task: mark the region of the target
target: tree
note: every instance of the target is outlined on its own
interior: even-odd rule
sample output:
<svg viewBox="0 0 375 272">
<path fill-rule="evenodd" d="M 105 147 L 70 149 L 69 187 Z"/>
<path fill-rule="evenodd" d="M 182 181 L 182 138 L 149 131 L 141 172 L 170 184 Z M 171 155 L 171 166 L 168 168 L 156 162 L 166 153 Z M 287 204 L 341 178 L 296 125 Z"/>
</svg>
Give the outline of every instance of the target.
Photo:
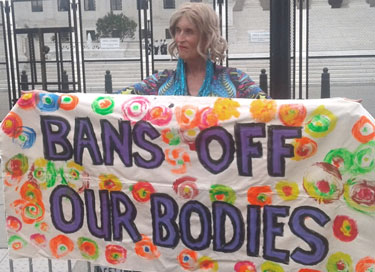
<svg viewBox="0 0 375 272">
<path fill-rule="evenodd" d="M 136 22 L 129 18 L 123 14 L 114 14 L 111 12 L 103 17 L 98 19 L 96 25 L 96 29 L 98 37 L 116 37 L 122 40 L 127 37 L 134 38 L 134 34 L 137 26 Z"/>
</svg>

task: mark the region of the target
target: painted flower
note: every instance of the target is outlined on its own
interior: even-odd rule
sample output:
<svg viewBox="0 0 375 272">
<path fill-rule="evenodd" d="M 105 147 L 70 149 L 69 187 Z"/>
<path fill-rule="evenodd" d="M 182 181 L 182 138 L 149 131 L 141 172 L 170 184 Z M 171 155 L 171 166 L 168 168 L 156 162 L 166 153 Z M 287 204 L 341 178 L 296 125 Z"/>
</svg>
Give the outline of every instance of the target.
<svg viewBox="0 0 375 272">
<path fill-rule="evenodd" d="M 198 189 L 196 185 L 196 178 L 188 176 L 184 176 L 176 180 L 173 184 L 173 190 L 181 197 L 185 199 L 191 199 L 195 198 L 198 194 L 199 193 Z"/>
<path fill-rule="evenodd" d="M 173 114 L 171 109 L 170 108 L 163 105 L 159 106 L 156 106 L 152 108 L 148 111 L 146 116 L 145 119 L 152 123 L 154 125 L 160 126 L 164 126 L 168 125 L 172 118 Z"/>
<path fill-rule="evenodd" d="M 355 271 L 358 272 L 368 272 L 375 271 L 375 258 L 369 257 L 365 257 L 361 259 L 360 259 L 357 264 L 355 268 Z"/>
<path fill-rule="evenodd" d="M 130 186 L 130 188 L 129 188 L 135 200 L 142 203 L 149 201 L 151 196 L 155 191 L 155 190 L 151 184 L 151 183 L 143 181 L 140 181 L 135 184 Z"/>
<path fill-rule="evenodd" d="M 234 190 L 230 187 L 225 185 L 217 184 L 213 184 L 215 185 L 211 185 L 211 187 L 209 191 L 210 195 L 210 199 L 212 202 L 216 201 L 220 201 L 225 202 L 230 204 L 234 204 L 236 200 L 236 194 Z"/>
<path fill-rule="evenodd" d="M 78 97 L 76 95 L 68 94 L 61 94 L 58 100 L 59 106 L 62 109 L 68 111 L 72 110 L 78 105 L 79 101 Z"/>
<path fill-rule="evenodd" d="M 278 182 L 277 183 L 275 187 L 276 191 L 280 198 L 284 200 L 285 201 L 291 201 L 297 199 L 299 195 L 299 191 L 298 184 L 295 182 L 291 182 L 286 180 L 282 180 Z"/>
<path fill-rule="evenodd" d="M 71 252 L 72 252 L 74 248 L 74 244 L 72 240 L 68 237 L 64 235 L 57 235 L 57 236 L 51 239 L 49 243 L 49 247 L 53 256 L 58 259 L 63 257 L 67 255 Z"/>
<path fill-rule="evenodd" d="M 302 104 L 284 104 L 280 106 L 279 113 L 279 118 L 282 123 L 286 126 L 301 126 L 306 116 L 306 109 L 304 105 Z"/>
<path fill-rule="evenodd" d="M 12 140 L 14 144 L 16 144 L 22 148 L 22 149 L 26 149 L 31 148 L 34 144 L 36 139 L 36 135 L 35 130 L 29 127 L 23 126 L 18 128 L 15 134 L 19 136 L 13 138 Z"/>
<path fill-rule="evenodd" d="M 195 271 L 197 269 L 198 265 L 198 256 L 196 252 L 192 250 L 188 249 L 185 249 L 181 251 L 177 258 L 178 261 L 181 267 L 185 270 L 191 271 Z"/>
<path fill-rule="evenodd" d="M 122 188 L 122 184 L 120 180 L 115 175 L 111 174 L 103 174 L 99 175 L 99 177 L 100 182 L 99 183 L 99 187 L 101 190 L 116 191 L 120 191 Z"/>
<path fill-rule="evenodd" d="M 270 186 L 255 186 L 249 188 L 247 194 L 248 202 L 252 205 L 258 205 L 263 207 L 263 206 L 272 204 L 272 195 L 273 193 Z"/>
<path fill-rule="evenodd" d="M 316 142 L 313 140 L 307 137 L 301 137 L 303 138 L 298 138 L 293 140 L 292 144 L 294 147 L 294 157 L 291 159 L 298 161 L 306 159 L 312 157 L 317 151 L 318 146 Z"/>
<path fill-rule="evenodd" d="M 333 232 L 336 238 L 338 238 L 340 241 L 347 242 L 353 241 L 357 236 L 358 234 L 358 230 L 356 221 L 351 218 L 347 217 L 349 216 L 339 215 L 341 216 L 336 216 L 333 223 Z"/>
<path fill-rule="evenodd" d="M 185 130 L 193 128 L 198 127 L 199 123 L 199 111 L 198 107 L 191 105 L 185 105 L 182 107 L 176 107 L 175 110 L 176 121 L 180 127 L 180 129 Z"/>
<path fill-rule="evenodd" d="M 342 177 L 336 166 L 323 162 L 318 162 L 309 167 L 305 173 L 303 179 L 303 186 L 306 192 L 313 198 L 320 203 L 330 203 L 336 200 L 338 200 L 343 193 L 343 186 Z"/>
<path fill-rule="evenodd" d="M 190 163 L 190 157 L 188 153 L 182 148 L 177 148 L 172 150 L 168 149 L 165 149 L 164 154 L 165 152 L 165 159 L 168 163 L 169 164 L 174 167 L 171 171 L 172 173 L 177 174 L 182 174 L 186 173 L 187 169 L 187 164 Z"/>
<path fill-rule="evenodd" d="M 344 148 L 337 148 L 339 149 L 335 149 L 328 152 L 324 159 L 324 162 L 329 163 L 333 165 L 338 168 L 341 174 L 343 174 L 349 171 L 350 171 L 353 166 L 353 162 L 354 158 L 353 154 L 351 152 Z"/>
<path fill-rule="evenodd" d="M 150 103 L 148 99 L 144 97 L 133 97 L 126 101 L 125 102 L 122 106 L 122 110 L 124 117 L 125 120 L 128 120 L 133 122 L 137 122 L 144 119 L 148 113 L 150 107 Z"/>
<path fill-rule="evenodd" d="M 249 261 L 240 261 L 242 262 L 237 262 L 234 267 L 235 272 L 256 272 L 256 267 L 254 263 Z"/>
<path fill-rule="evenodd" d="M 241 107 L 240 106 L 239 102 L 236 101 L 228 98 L 217 98 L 214 104 L 213 111 L 217 116 L 219 120 L 223 121 L 231 119 L 233 117 L 237 118 L 241 115 L 240 114 L 237 108 Z"/>
<path fill-rule="evenodd" d="M 368 173 L 374 170 L 375 168 L 375 141 L 370 141 L 368 142 L 360 145 L 353 153 L 354 153 L 353 158 L 353 166 L 352 173 L 357 174 L 363 174 Z"/>
<path fill-rule="evenodd" d="M 8 242 L 8 248 L 10 248 L 16 251 L 23 249 L 27 244 L 26 240 L 25 240 L 18 235 L 13 235 L 9 237 Z"/>
<path fill-rule="evenodd" d="M 5 170 L 7 174 L 14 178 L 21 178 L 27 171 L 29 166 L 28 162 L 28 158 L 24 155 L 20 153 L 16 155 L 15 155 L 11 158 L 5 163 Z"/>
<path fill-rule="evenodd" d="M 36 92 L 31 92 L 33 93 L 26 93 L 24 94 L 18 99 L 17 104 L 20 108 L 25 109 L 30 109 L 35 108 L 36 104 L 36 101 L 38 96 Z"/>
<path fill-rule="evenodd" d="M 41 188 L 44 189 L 49 188 L 54 186 L 56 181 L 57 175 L 57 171 L 54 163 L 43 158 L 39 158 L 34 161 L 34 162 L 31 168 L 31 172 L 33 177 L 37 180 Z"/>
<path fill-rule="evenodd" d="M 166 128 L 161 131 L 162 141 L 169 145 L 173 146 L 178 145 L 179 145 L 181 141 L 180 138 L 179 133 L 178 131 L 174 129 Z"/>
<path fill-rule="evenodd" d="M 112 97 L 108 96 L 100 96 L 96 98 L 91 105 L 92 110 L 96 113 L 102 115 L 107 115 L 112 113 L 114 109 L 115 103 Z"/>
<path fill-rule="evenodd" d="M 78 164 L 73 161 L 68 161 L 60 171 L 61 179 L 62 179 L 61 183 L 66 184 L 73 189 L 79 193 L 83 193 L 85 189 L 89 188 L 89 174 L 87 173 L 82 165 Z"/>
<path fill-rule="evenodd" d="M 277 110 L 277 106 L 276 101 L 272 100 L 260 99 L 257 99 L 253 100 L 250 106 L 250 112 L 252 116 L 256 121 L 266 123 L 274 119 L 276 115 Z"/>
<path fill-rule="evenodd" d="M 77 241 L 78 249 L 80 250 L 81 254 L 85 259 L 92 260 L 96 260 L 99 256 L 99 250 L 98 246 L 96 242 L 88 238 L 84 237 L 80 237 Z"/>
<path fill-rule="evenodd" d="M 364 179 L 358 178 L 354 178 L 348 180 L 344 186 L 344 199 L 348 206 L 358 211 L 368 214 L 375 214 L 375 181 L 371 180 Z"/>
<path fill-rule="evenodd" d="M 313 111 L 310 115 L 306 120 L 305 128 L 305 132 L 312 136 L 313 137 L 317 138 L 324 137 L 330 133 L 336 126 L 337 121 L 337 117 L 330 111 L 327 109 L 322 105 L 321 105 Z"/>
<path fill-rule="evenodd" d="M 142 235 L 142 240 L 135 243 L 135 253 L 139 256 L 144 258 L 148 260 L 152 260 L 156 259 L 160 257 L 160 253 L 157 248 L 152 242 L 150 238 L 144 235 Z"/>
<path fill-rule="evenodd" d="M 360 142 L 362 143 L 366 143 L 371 140 L 374 140 L 375 136 L 375 125 L 365 116 L 361 116 L 361 117 L 354 125 L 352 129 L 352 133 L 355 138 Z"/>
<path fill-rule="evenodd" d="M 30 235 L 30 241 L 35 245 L 39 247 L 45 247 L 47 245 L 47 241 L 45 235 L 43 234 L 37 233 Z"/>
<path fill-rule="evenodd" d="M 261 272 L 284 272 L 284 270 L 281 265 L 278 264 L 270 261 L 265 261 L 265 262 L 261 264 Z"/>
<path fill-rule="evenodd" d="M 8 229 L 16 232 L 20 231 L 22 228 L 22 224 L 20 220 L 16 217 L 12 216 L 7 216 L 6 220 L 6 224 Z"/>
<path fill-rule="evenodd" d="M 218 271 L 219 268 L 218 263 L 217 261 L 207 256 L 203 256 L 198 259 L 198 266 L 201 271 L 205 271 L 214 272 Z"/>
<path fill-rule="evenodd" d="M 121 246 L 117 245 L 107 245 L 105 251 L 105 256 L 108 263 L 115 265 L 125 262 L 127 257 L 127 250 Z"/>
<path fill-rule="evenodd" d="M 217 115 L 212 108 L 208 107 L 204 107 L 206 108 L 201 109 L 198 114 L 199 125 L 198 125 L 201 130 L 214 126 L 217 126 L 218 124 L 218 117 Z"/>
<path fill-rule="evenodd" d="M 38 96 L 39 96 L 38 101 L 36 106 L 40 109 L 39 110 L 43 112 L 53 112 L 59 109 L 59 105 L 58 101 L 59 97 L 57 94 L 49 93 L 39 93 Z"/>
<path fill-rule="evenodd" d="M 13 112 L 9 112 L 7 116 L 4 119 L 1 124 L 1 127 L 4 133 L 10 137 L 15 138 L 17 138 L 22 132 L 23 131 L 18 128 L 22 127 L 22 121 L 21 117 L 17 114 Z"/>
<path fill-rule="evenodd" d="M 190 150 L 195 151 L 196 149 L 195 142 L 196 138 L 200 132 L 201 131 L 198 127 L 194 127 L 194 128 L 185 129 L 181 129 L 180 132 L 181 137 L 183 142 L 187 144 L 188 145 Z"/>
<path fill-rule="evenodd" d="M 344 271 L 351 272 L 353 271 L 352 260 L 351 256 L 345 253 L 341 252 L 336 252 L 329 257 L 326 265 L 327 271 L 332 272 L 337 272 Z"/>
</svg>

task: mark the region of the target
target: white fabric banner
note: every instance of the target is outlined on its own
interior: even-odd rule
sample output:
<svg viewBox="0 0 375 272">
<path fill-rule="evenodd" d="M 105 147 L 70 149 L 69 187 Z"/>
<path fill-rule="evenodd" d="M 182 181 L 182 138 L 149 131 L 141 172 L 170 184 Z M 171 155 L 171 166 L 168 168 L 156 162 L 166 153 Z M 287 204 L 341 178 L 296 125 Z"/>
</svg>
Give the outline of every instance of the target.
<svg viewBox="0 0 375 272">
<path fill-rule="evenodd" d="M 28 257 L 86 260 L 99 265 L 142 271 L 367 271 L 375 268 L 375 244 L 373 240 L 373 227 L 375 223 L 375 122 L 368 112 L 358 103 L 339 98 L 320 100 L 260 100 L 184 97 L 83 94 L 30 93 L 23 96 L 1 124 L 1 151 L 9 252 L 11 258 Z"/>
</svg>

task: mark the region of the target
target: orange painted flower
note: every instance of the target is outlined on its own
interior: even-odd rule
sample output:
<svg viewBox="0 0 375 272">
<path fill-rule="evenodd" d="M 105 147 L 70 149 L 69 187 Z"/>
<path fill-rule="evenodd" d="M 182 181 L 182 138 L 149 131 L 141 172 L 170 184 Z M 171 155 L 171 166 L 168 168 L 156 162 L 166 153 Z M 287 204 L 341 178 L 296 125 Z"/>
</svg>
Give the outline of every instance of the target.
<svg viewBox="0 0 375 272">
<path fill-rule="evenodd" d="M 219 120 L 223 121 L 228 120 L 233 117 L 234 117 L 238 118 L 240 115 L 239 111 L 236 109 L 241 106 L 240 105 L 237 101 L 227 98 L 218 98 L 215 102 L 214 106 L 213 111 L 218 117 Z"/>
<path fill-rule="evenodd" d="M 352 133 L 355 138 L 360 142 L 362 143 L 366 143 L 374 139 L 375 135 L 375 125 L 365 116 L 361 116 L 361 117 L 354 125 L 352 129 Z"/>
<path fill-rule="evenodd" d="M 22 127 L 22 121 L 21 117 L 17 114 L 13 112 L 9 112 L 7 116 L 4 119 L 1 124 L 2 129 L 4 133 L 10 137 L 15 138 L 17 138 L 22 132 L 22 130 L 18 128 Z"/>
<path fill-rule="evenodd" d="M 369 257 L 365 257 L 361 259 L 360 259 L 357 264 L 355 270 L 357 272 L 368 272 L 375 271 L 375 258 Z"/>
<path fill-rule="evenodd" d="M 301 126 L 306 116 L 306 109 L 304 105 L 302 104 L 284 104 L 280 106 L 279 113 L 279 118 L 282 123 L 286 126 Z"/>
<path fill-rule="evenodd" d="M 142 240 L 138 242 L 135 243 L 135 253 L 139 256 L 144 258 L 148 260 L 152 260 L 156 259 L 160 257 L 160 253 L 157 248 L 152 242 L 150 238 L 144 235 L 142 235 Z"/>
<path fill-rule="evenodd" d="M 168 125 L 172 118 L 172 111 L 170 108 L 163 105 L 159 106 L 156 106 L 150 109 L 147 113 L 145 120 L 147 120 L 153 124 L 155 125 L 162 126 Z"/>
<path fill-rule="evenodd" d="M 122 184 L 121 182 L 115 175 L 111 174 L 103 174 L 99 175 L 99 177 L 100 182 L 99 183 L 99 188 L 102 190 L 116 191 L 120 191 L 122 188 Z"/>
<path fill-rule="evenodd" d="M 179 132 L 175 129 L 166 128 L 161 131 L 162 141 L 167 144 L 172 146 L 179 145 L 181 141 L 179 134 Z"/>
<path fill-rule="evenodd" d="M 175 168 L 171 170 L 172 173 L 177 174 L 182 174 L 186 173 L 187 169 L 187 164 L 190 163 L 190 157 L 188 153 L 182 148 L 178 148 L 171 150 L 166 148 L 165 153 L 165 158 L 167 162 L 171 165 L 175 167 Z"/>
<path fill-rule="evenodd" d="M 276 115 L 277 110 L 277 106 L 276 101 L 272 100 L 260 99 L 256 99 L 255 101 L 254 99 L 250 106 L 250 112 L 252 116 L 256 121 L 265 123 L 270 121 L 274 119 Z"/>
<path fill-rule="evenodd" d="M 177 258 L 178 261 L 181 267 L 186 270 L 190 271 L 194 271 L 197 269 L 198 263 L 198 257 L 196 252 L 192 250 L 188 249 L 185 249 L 181 251 Z"/>
<path fill-rule="evenodd" d="M 72 252 L 74 248 L 74 244 L 72 240 L 66 236 L 64 235 L 58 235 L 50 240 L 49 245 L 52 255 L 56 258 L 61 258 L 67 255 L 71 252 Z"/>
<path fill-rule="evenodd" d="M 72 110 L 78 105 L 79 101 L 78 97 L 76 95 L 68 94 L 63 94 L 59 97 L 58 101 L 59 107 L 64 110 L 68 111 Z"/>
<path fill-rule="evenodd" d="M 130 186 L 130 190 L 135 200 L 142 203 L 145 202 L 149 201 L 151 196 L 155 191 L 155 190 L 151 184 L 149 182 L 139 181 L 134 185 Z"/>
<path fill-rule="evenodd" d="M 198 114 L 199 126 L 200 129 L 205 129 L 213 126 L 217 126 L 218 124 L 218 117 L 217 115 L 212 108 L 208 107 L 204 107 L 206 108 L 201 109 Z"/>
<path fill-rule="evenodd" d="M 317 151 L 318 146 L 316 142 L 313 140 L 307 137 L 303 137 L 301 138 L 296 139 L 291 143 L 294 147 L 294 157 L 291 159 L 298 161 L 312 157 Z"/>
<path fill-rule="evenodd" d="M 185 105 L 182 107 L 176 107 L 175 112 L 176 120 L 182 130 L 190 129 L 198 126 L 199 124 L 199 111 L 198 107 L 191 105 Z"/>
<path fill-rule="evenodd" d="M 248 201 L 250 204 L 255 205 L 263 206 L 272 204 L 272 191 L 270 186 L 253 186 L 255 187 L 250 187 L 247 193 Z"/>
</svg>

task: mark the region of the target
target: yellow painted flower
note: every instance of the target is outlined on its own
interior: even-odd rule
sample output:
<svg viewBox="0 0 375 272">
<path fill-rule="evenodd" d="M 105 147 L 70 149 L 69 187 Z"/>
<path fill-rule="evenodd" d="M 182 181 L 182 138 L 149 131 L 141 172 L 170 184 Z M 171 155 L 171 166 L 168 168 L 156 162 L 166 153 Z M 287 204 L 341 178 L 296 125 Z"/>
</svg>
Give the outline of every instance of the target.
<svg viewBox="0 0 375 272">
<path fill-rule="evenodd" d="M 297 199 L 299 194 L 299 190 L 298 186 L 296 182 L 291 182 L 286 180 L 282 180 L 278 182 L 275 187 L 278 194 L 280 198 L 286 201 L 289 201 Z"/>
<path fill-rule="evenodd" d="M 99 187 L 102 190 L 116 191 L 120 191 L 122 188 L 122 184 L 121 182 L 115 175 L 111 174 L 102 174 L 98 176 L 100 180 Z"/>
<path fill-rule="evenodd" d="M 262 99 L 256 99 L 251 103 L 250 108 L 250 112 L 252 116 L 256 121 L 265 123 L 270 121 L 275 118 L 277 111 L 277 106 L 276 101 L 272 100 Z"/>
<path fill-rule="evenodd" d="M 305 132 L 315 138 L 324 137 L 332 131 L 335 127 L 336 126 L 337 118 L 332 112 L 327 109 L 322 105 L 321 105 L 313 111 L 309 117 L 307 118 L 305 128 Z"/>
<path fill-rule="evenodd" d="M 238 118 L 240 115 L 239 111 L 237 109 L 240 105 L 238 102 L 228 98 L 218 98 L 215 102 L 214 106 L 213 111 L 218 117 L 218 119 L 222 121 L 227 120 L 228 120 L 232 117 L 234 117 Z"/>
</svg>

